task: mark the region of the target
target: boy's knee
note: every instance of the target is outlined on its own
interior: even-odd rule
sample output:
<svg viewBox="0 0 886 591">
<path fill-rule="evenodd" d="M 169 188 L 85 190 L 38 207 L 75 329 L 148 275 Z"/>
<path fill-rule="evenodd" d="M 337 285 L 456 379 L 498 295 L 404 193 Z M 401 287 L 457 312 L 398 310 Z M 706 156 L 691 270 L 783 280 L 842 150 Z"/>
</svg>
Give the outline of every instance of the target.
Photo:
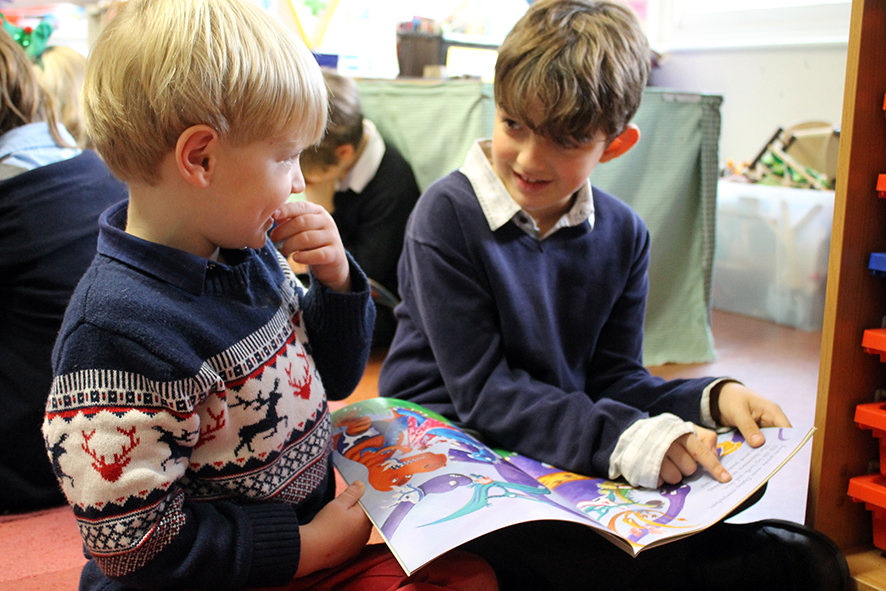
<svg viewBox="0 0 886 591">
<path fill-rule="evenodd" d="M 489 563 L 475 554 L 459 550 L 453 550 L 438 558 L 418 572 L 415 576 L 420 576 L 420 573 L 425 572 L 419 581 L 439 586 L 444 588 L 455 589 L 462 591 L 496 591 L 499 587 L 496 575 Z"/>
</svg>

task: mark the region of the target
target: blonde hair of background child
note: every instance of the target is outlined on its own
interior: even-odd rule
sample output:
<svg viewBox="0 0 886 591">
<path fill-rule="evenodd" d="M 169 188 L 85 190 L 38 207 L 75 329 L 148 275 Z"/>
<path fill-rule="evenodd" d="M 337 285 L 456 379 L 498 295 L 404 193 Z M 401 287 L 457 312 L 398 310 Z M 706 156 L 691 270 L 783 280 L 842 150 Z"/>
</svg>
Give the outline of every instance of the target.
<svg viewBox="0 0 886 591">
<path fill-rule="evenodd" d="M 81 148 L 88 146 L 82 119 L 81 95 L 86 69 L 86 58 L 80 52 L 65 46 L 49 46 L 40 54 L 40 63 L 34 66 L 38 81 L 47 93 L 53 98 L 56 117 L 65 127 Z"/>
<path fill-rule="evenodd" d="M 322 170 L 338 164 L 338 158 L 334 150 L 343 145 L 351 145 L 358 149 L 363 137 L 363 117 L 362 105 L 357 85 L 353 79 L 324 68 L 323 75 L 326 82 L 329 95 L 329 116 L 326 132 L 321 143 L 302 153 L 301 160 L 303 170 Z"/>
<path fill-rule="evenodd" d="M 302 127 L 307 146 L 320 140 L 326 125 L 327 97 L 322 75 L 316 60 L 297 36 L 247 0 L 129 0 L 102 33 L 90 55 L 83 95 L 87 133 L 108 166 L 122 180 L 157 184 L 160 162 L 173 150 L 183 130 L 202 123 L 215 129 L 223 140 L 239 147 L 280 134 L 296 125 Z"/>
<path fill-rule="evenodd" d="M 623 131 L 637 112 L 651 68 L 650 50 L 647 39 L 636 16 L 630 8 L 614 2 L 587 0 L 542 0 L 532 5 L 513 28 L 500 47 L 495 69 L 494 90 L 496 104 L 506 113 L 541 134 L 567 146 L 590 139 L 601 130 L 611 140 Z"/>
<path fill-rule="evenodd" d="M 5 29 L 0 28 L 0 82 L 0 91 L 2 102 L 0 106 L 0 135 L 27 124 L 44 121 L 48 123 L 50 133 L 56 144 L 62 147 L 69 147 L 60 135 L 51 97 L 43 89 L 38 82 L 31 62 L 24 50 Z"/>
</svg>

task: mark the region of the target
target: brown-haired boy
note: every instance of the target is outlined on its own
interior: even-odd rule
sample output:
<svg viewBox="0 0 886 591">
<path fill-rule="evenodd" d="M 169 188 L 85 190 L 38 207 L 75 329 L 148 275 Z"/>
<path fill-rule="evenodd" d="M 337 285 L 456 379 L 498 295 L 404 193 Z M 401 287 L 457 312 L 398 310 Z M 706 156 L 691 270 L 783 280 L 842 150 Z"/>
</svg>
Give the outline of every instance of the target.
<svg viewBox="0 0 886 591">
<path fill-rule="evenodd" d="M 716 378 L 665 381 L 650 374 L 642 364 L 642 335 L 647 292 L 650 236 L 643 221 L 628 206 L 587 182 L 597 164 L 622 156 L 639 141 L 640 131 L 631 121 L 639 106 L 650 69 L 649 46 L 634 14 L 621 4 L 588 0 L 543 0 L 532 5 L 501 45 L 495 71 L 496 113 L 492 141 L 476 143 L 462 168 L 434 184 L 419 201 L 410 220 L 399 270 L 402 305 L 397 311 L 399 327 L 380 376 L 380 393 L 417 402 L 480 434 L 490 442 L 562 468 L 589 475 L 619 478 L 648 488 L 679 481 L 702 466 L 722 482 L 731 479 L 713 451 L 717 426 L 736 426 L 754 448 L 764 444 L 760 426 L 791 426 L 780 407 L 733 380 Z M 849 581 L 845 560 L 830 540 L 797 524 L 767 521 L 741 526 L 723 525 L 632 559 L 584 528 L 553 524 L 530 524 L 481 539 L 472 546 L 496 565 L 504 580 L 518 587 L 569 589 L 592 583 L 601 588 L 680 589 L 715 583 L 719 588 L 842 589 Z"/>
</svg>

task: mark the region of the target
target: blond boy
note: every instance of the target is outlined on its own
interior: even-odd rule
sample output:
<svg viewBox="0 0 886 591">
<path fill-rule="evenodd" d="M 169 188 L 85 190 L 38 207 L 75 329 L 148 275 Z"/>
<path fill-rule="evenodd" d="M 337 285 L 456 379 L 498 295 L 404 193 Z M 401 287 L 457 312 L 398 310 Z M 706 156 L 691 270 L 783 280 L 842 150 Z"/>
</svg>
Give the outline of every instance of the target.
<svg viewBox="0 0 886 591">
<path fill-rule="evenodd" d="M 72 298 L 53 355 L 55 377 L 42 429 L 57 477 L 73 509 L 89 560 L 81 577 L 81 589 L 224 589 L 286 585 L 288 589 L 396 588 L 407 579 L 384 547 L 366 547 L 371 525 L 357 503 L 363 487 L 357 482 L 336 498 L 330 458 L 330 419 L 326 400 L 346 397 L 359 381 L 367 359 L 374 313 L 366 278 L 344 250 L 335 225 L 326 210 L 309 203 L 286 203 L 290 194 L 305 188 L 298 163 L 301 152 L 319 140 L 326 125 L 327 96 L 318 65 L 302 43 L 251 3 L 241 0 L 130 0 L 106 28 L 90 56 L 84 96 L 88 133 L 113 172 L 129 185 L 129 200 L 107 210 L 101 220 L 98 254 Z M 456 574 L 466 565 L 468 577 L 441 579 L 448 582 L 495 583 L 485 564 L 473 557 L 449 556 L 441 564 Z M 284 263 L 284 256 L 309 267 L 313 286 L 306 292 Z M 279 255 L 269 239 L 282 244 Z"/>
</svg>

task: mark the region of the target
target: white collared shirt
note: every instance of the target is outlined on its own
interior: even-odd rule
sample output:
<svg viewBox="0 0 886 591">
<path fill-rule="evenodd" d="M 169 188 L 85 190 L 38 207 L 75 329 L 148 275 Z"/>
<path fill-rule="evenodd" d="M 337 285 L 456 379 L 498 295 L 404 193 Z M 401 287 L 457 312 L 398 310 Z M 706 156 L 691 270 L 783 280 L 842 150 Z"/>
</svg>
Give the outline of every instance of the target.
<svg viewBox="0 0 886 591">
<path fill-rule="evenodd" d="M 49 125 L 45 122 L 35 122 L 11 129 L 0 137 L 0 159 L 3 163 L 23 169 L 30 170 L 71 158 L 78 155 L 82 152 L 76 145 L 75 140 L 62 125 L 58 123 L 58 130 L 63 140 L 74 148 L 61 147 L 57 145 L 51 135 Z"/>
<path fill-rule="evenodd" d="M 539 235 L 539 230 L 532 216 L 521 209 L 518 203 L 512 198 L 492 167 L 490 154 L 491 140 L 482 140 L 475 143 L 469 151 L 465 164 L 460 170 L 469 179 L 490 227 L 494 231 L 513 219 L 515 224 L 528 234 L 540 240 L 544 240 L 561 228 L 576 226 L 588 220 L 591 230 L 594 225 L 594 205 L 589 181 L 585 182 L 577 191 L 572 205 L 545 235 Z"/>
</svg>

